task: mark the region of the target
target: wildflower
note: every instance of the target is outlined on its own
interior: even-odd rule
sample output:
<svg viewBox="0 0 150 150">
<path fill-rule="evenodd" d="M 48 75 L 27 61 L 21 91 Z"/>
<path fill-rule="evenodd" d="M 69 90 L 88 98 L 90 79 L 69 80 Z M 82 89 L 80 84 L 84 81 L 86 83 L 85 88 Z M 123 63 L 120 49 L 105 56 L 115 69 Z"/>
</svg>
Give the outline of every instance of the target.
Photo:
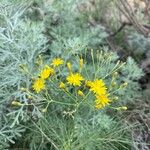
<svg viewBox="0 0 150 150">
<path fill-rule="evenodd" d="M 66 79 L 70 85 L 76 86 L 80 86 L 81 85 L 81 81 L 84 80 L 82 76 L 78 73 L 71 73 Z"/>
<path fill-rule="evenodd" d="M 79 61 L 80 68 L 82 69 L 83 67 L 83 61 L 82 57 Z"/>
<path fill-rule="evenodd" d="M 127 107 L 126 106 L 122 106 L 122 107 L 115 108 L 118 110 L 127 110 Z"/>
<path fill-rule="evenodd" d="M 42 79 L 47 79 L 50 75 L 54 74 L 54 69 L 52 68 L 47 65 L 45 65 L 44 69 L 41 71 L 40 76 Z"/>
<path fill-rule="evenodd" d="M 41 90 L 45 89 L 45 83 L 43 79 L 41 78 L 39 78 L 35 80 L 32 87 L 33 87 L 33 88 L 38 94 Z"/>
<path fill-rule="evenodd" d="M 70 62 L 68 62 L 67 65 L 68 70 L 71 71 L 72 70 L 72 66 Z"/>
<path fill-rule="evenodd" d="M 80 90 L 78 90 L 77 93 L 79 96 L 84 96 L 84 93 Z"/>
<path fill-rule="evenodd" d="M 65 85 L 62 81 L 59 85 L 60 88 L 64 89 L 65 87 Z"/>
<path fill-rule="evenodd" d="M 63 64 L 65 62 L 60 58 L 56 58 L 52 60 L 52 64 L 54 67 L 58 67 L 58 66 Z"/>
<path fill-rule="evenodd" d="M 108 94 L 103 94 L 105 95 L 96 95 L 96 100 L 95 101 L 96 105 L 95 103 L 95 108 L 100 109 L 104 107 L 110 103 L 111 102 L 108 97 Z"/>
<path fill-rule="evenodd" d="M 95 80 L 91 83 L 90 84 L 90 91 L 92 91 L 96 94 L 98 95 L 102 95 L 106 94 L 106 89 L 107 89 L 104 82 L 102 82 L 104 81 L 100 79 L 100 80 L 97 79 Z"/>
</svg>

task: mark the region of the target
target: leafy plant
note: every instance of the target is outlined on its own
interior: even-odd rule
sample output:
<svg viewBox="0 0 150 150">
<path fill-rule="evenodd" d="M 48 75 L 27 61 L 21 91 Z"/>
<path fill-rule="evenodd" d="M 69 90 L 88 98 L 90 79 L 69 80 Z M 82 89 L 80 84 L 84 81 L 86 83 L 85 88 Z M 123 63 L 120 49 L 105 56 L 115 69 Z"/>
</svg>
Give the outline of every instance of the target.
<svg viewBox="0 0 150 150">
<path fill-rule="evenodd" d="M 34 149 L 85 149 L 85 150 L 92 149 L 126 149 L 130 148 L 132 142 L 128 133 L 129 128 L 118 121 L 117 113 L 127 109 L 128 102 L 131 102 L 141 94 L 137 95 L 140 89 L 137 80 L 141 77 L 142 73 L 132 58 L 128 58 L 127 62 L 120 62 L 116 53 L 108 51 L 105 41 L 107 35 L 104 28 L 99 25 L 95 28 L 81 23 L 80 20 L 76 20 L 78 16 L 73 9 L 76 4 L 72 1 L 54 1 L 52 12 L 47 15 L 44 22 L 40 21 L 37 22 L 28 17 L 28 4 L 24 5 L 21 3 L 15 1 L 6 7 L 4 13 L 0 13 L 2 27 L 0 29 L 0 109 L 1 113 L 0 128 L 0 137 L 1 141 L 0 145 L 2 149 L 9 147 L 10 143 L 14 143 L 19 140 L 25 144 L 23 145 L 18 144 L 19 147 Z M 64 15 L 71 9 L 72 10 L 69 15 Z M 23 138 L 20 137 L 24 131 Z M 113 116 L 110 111 L 115 115 Z M 97 50 L 99 48 L 102 50 Z"/>
<path fill-rule="evenodd" d="M 46 40 L 41 34 L 42 29 L 40 24 L 33 24 L 28 21 L 23 21 L 21 18 L 26 7 L 19 3 L 19 4 L 15 6 L 11 4 L 7 6 L 2 8 L 0 15 L 2 19 L 2 25 L 0 29 L 0 75 L 1 73 L 0 80 L 0 104 L 1 116 L 0 114 L 1 120 L 1 139 L 2 145 L 8 145 L 9 141 L 14 143 L 14 139 L 20 136 L 20 132 L 25 131 L 19 127 L 14 125 L 19 123 L 18 120 L 23 120 L 24 112 L 21 108 L 18 110 L 13 109 L 11 103 L 15 98 L 19 97 L 20 101 L 26 101 L 28 100 L 25 96 L 20 89 L 24 84 L 28 86 L 29 80 L 28 76 L 22 74 L 21 69 L 22 65 L 24 67 L 30 64 L 30 68 L 32 71 L 32 64 L 34 61 L 34 57 L 43 51 L 44 51 L 45 47 Z M 25 121 L 28 118 L 24 118 Z"/>
<path fill-rule="evenodd" d="M 144 55 L 148 57 L 150 56 L 149 52 L 150 42 L 150 38 L 146 38 L 142 35 L 138 34 L 133 33 L 135 34 L 130 34 L 132 35 L 128 36 L 128 42 L 130 46 L 135 57 L 136 58 L 137 56 L 137 59 L 142 59 L 140 58 Z"/>
</svg>

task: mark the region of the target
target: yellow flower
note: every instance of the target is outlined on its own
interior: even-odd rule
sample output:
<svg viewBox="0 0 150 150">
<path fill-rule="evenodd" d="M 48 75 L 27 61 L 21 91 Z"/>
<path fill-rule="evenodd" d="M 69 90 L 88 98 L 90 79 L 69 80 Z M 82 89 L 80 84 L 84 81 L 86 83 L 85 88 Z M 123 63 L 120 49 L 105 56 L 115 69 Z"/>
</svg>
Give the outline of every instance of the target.
<svg viewBox="0 0 150 150">
<path fill-rule="evenodd" d="M 67 83 L 74 86 L 80 86 L 81 85 L 81 81 L 85 79 L 78 73 L 72 73 L 65 79 L 69 82 Z"/>
<path fill-rule="evenodd" d="M 82 57 L 79 61 L 80 66 L 81 70 L 83 67 L 83 63 L 84 65 Z"/>
<path fill-rule="evenodd" d="M 50 75 L 54 74 L 54 69 L 52 68 L 47 65 L 45 65 L 44 69 L 41 71 L 40 76 L 42 79 L 47 79 Z"/>
<path fill-rule="evenodd" d="M 45 83 L 43 79 L 39 78 L 35 80 L 32 87 L 33 87 L 33 88 L 38 94 L 41 90 L 45 89 Z"/>
<path fill-rule="evenodd" d="M 84 93 L 80 90 L 77 91 L 77 92 L 79 96 L 84 96 Z"/>
<path fill-rule="evenodd" d="M 65 62 L 60 58 L 56 58 L 52 60 L 52 64 L 54 67 L 58 67 L 58 66 L 63 64 Z"/>
<path fill-rule="evenodd" d="M 64 87 L 65 89 L 65 85 L 62 81 L 59 85 L 59 87 L 63 89 Z"/>
<path fill-rule="evenodd" d="M 90 91 L 92 91 L 96 94 L 98 95 L 102 95 L 106 94 L 106 89 L 107 89 L 105 85 L 105 84 L 102 79 L 99 80 L 97 79 L 95 80 L 91 83 L 90 84 Z"/>
<path fill-rule="evenodd" d="M 69 69 L 70 72 L 72 70 L 72 66 L 70 62 L 68 62 L 67 64 L 67 68 Z"/>
<path fill-rule="evenodd" d="M 104 107 L 110 103 L 111 101 L 109 99 L 107 94 L 103 95 L 96 95 L 96 100 L 95 101 L 96 105 L 95 103 L 95 108 L 100 109 Z"/>
</svg>

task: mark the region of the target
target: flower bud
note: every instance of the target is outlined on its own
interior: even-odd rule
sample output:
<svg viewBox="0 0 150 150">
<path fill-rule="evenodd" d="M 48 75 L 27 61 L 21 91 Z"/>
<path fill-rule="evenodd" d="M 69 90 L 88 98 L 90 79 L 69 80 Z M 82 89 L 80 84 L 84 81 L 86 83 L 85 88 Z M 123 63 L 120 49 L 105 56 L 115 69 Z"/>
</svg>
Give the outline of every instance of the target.
<svg viewBox="0 0 150 150">
<path fill-rule="evenodd" d="M 84 93 L 80 90 L 78 90 L 77 93 L 79 96 L 84 96 Z"/>
<path fill-rule="evenodd" d="M 22 106 L 23 104 L 17 101 L 12 101 L 12 103 L 11 104 L 15 106 Z"/>
<path fill-rule="evenodd" d="M 119 99 L 116 95 L 113 99 L 114 100 L 118 100 Z"/>
<path fill-rule="evenodd" d="M 114 72 L 113 75 L 114 77 L 118 76 L 118 72 Z"/>
<path fill-rule="evenodd" d="M 120 88 L 123 88 L 127 87 L 128 83 L 126 82 L 124 83 L 121 85 L 120 84 Z"/>
<path fill-rule="evenodd" d="M 111 84 L 112 87 L 115 87 L 117 84 L 114 80 Z"/>
<path fill-rule="evenodd" d="M 80 66 L 81 70 L 83 67 L 83 63 L 84 65 L 82 57 L 79 61 Z"/>
<path fill-rule="evenodd" d="M 20 91 L 24 92 L 29 91 L 27 89 L 22 87 L 21 89 L 20 87 Z"/>
<path fill-rule="evenodd" d="M 70 72 L 72 70 L 72 66 L 70 62 L 69 63 L 68 61 L 67 66 Z"/>
<path fill-rule="evenodd" d="M 59 86 L 59 88 L 63 88 L 61 89 L 65 88 L 65 85 L 62 81 Z"/>
<path fill-rule="evenodd" d="M 42 110 L 43 113 L 47 112 L 47 108 L 46 108 Z"/>
<path fill-rule="evenodd" d="M 90 87 L 91 87 L 92 83 L 92 81 L 86 80 L 85 82 L 85 86 Z"/>
<path fill-rule="evenodd" d="M 43 64 L 43 60 L 41 55 L 39 55 L 36 61 L 36 64 L 40 66 Z"/>
<path fill-rule="evenodd" d="M 30 95 L 29 94 L 28 99 L 32 100 L 30 99 L 32 99 L 34 98 Z"/>
<path fill-rule="evenodd" d="M 116 110 L 127 110 L 127 107 L 125 106 L 120 107 L 116 108 Z"/>
</svg>

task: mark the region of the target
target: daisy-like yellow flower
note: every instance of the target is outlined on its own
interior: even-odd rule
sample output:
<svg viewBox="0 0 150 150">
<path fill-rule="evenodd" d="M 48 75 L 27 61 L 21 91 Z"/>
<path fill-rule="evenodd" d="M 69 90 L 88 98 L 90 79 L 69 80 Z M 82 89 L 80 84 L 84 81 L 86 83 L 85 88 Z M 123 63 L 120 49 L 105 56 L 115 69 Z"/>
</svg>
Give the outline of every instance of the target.
<svg viewBox="0 0 150 150">
<path fill-rule="evenodd" d="M 80 90 L 78 90 L 77 93 L 79 96 L 84 96 L 84 93 Z"/>
<path fill-rule="evenodd" d="M 94 80 L 91 84 L 90 82 L 90 91 L 94 91 L 92 92 L 98 95 L 105 95 L 106 93 L 106 89 L 107 89 L 105 85 L 105 84 L 102 79 L 98 80 L 100 79 L 98 79 Z"/>
<path fill-rule="evenodd" d="M 64 89 L 65 87 L 65 85 L 62 81 L 59 85 L 60 88 Z"/>
<path fill-rule="evenodd" d="M 81 85 L 81 81 L 85 80 L 84 79 L 79 73 L 72 73 L 65 79 L 69 82 L 67 83 L 74 86 L 80 86 Z"/>
<path fill-rule="evenodd" d="M 56 58 L 52 60 L 52 64 L 54 67 L 58 67 L 58 66 L 63 64 L 65 62 L 60 58 Z"/>
<path fill-rule="evenodd" d="M 45 83 L 43 79 L 41 78 L 39 78 L 35 80 L 32 87 L 38 94 L 41 90 L 45 89 Z"/>
<path fill-rule="evenodd" d="M 104 107 L 110 103 L 111 102 L 108 97 L 108 94 L 104 94 L 106 95 L 96 95 L 95 106 L 95 108 L 100 109 Z"/>
<path fill-rule="evenodd" d="M 47 65 L 45 65 L 44 69 L 41 71 L 40 76 L 42 79 L 47 79 L 50 75 L 54 74 L 54 69 L 52 68 Z"/>
</svg>

